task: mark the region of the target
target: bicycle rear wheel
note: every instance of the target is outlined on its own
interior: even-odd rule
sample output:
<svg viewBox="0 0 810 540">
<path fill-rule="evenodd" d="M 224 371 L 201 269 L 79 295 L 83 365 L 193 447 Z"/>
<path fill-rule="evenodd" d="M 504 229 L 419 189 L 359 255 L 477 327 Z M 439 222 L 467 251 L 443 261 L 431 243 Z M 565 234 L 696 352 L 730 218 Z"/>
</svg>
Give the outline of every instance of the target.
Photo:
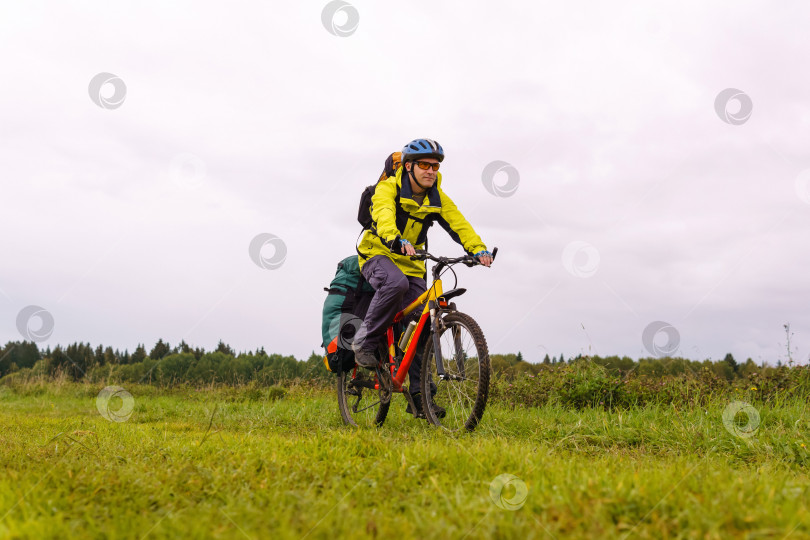
<svg viewBox="0 0 810 540">
<path fill-rule="evenodd" d="M 390 374 L 382 370 L 376 372 L 376 379 L 380 381 L 380 389 L 375 389 L 375 373 L 359 367 L 350 371 L 341 372 L 337 378 L 337 385 L 338 403 L 342 418 L 345 424 L 361 427 L 380 427 L 384 423 L 390 406 L 391 392 Z"/>
<path fill-rule="evenodd" d="M 450 312 L 439 321 L 439 338 L 443 368 L 446 375 L 441 379 L 438 374 L 432 336 L 426 344 L 422 362 L 421 383 L 422 406 L 429 421 L 450 431 L 473 431 L 482 418 L 488 397 L 490 374 L 490 362 L 486 341 L 482 331 L 476 322 L 468 315 L 457 312 Z M 433 403 L 446 408 L 446 415 L 441 419 Z M 436 393 L 431 402 L 430 398 L 432 383 L 436 385 Z"/>
</svg>

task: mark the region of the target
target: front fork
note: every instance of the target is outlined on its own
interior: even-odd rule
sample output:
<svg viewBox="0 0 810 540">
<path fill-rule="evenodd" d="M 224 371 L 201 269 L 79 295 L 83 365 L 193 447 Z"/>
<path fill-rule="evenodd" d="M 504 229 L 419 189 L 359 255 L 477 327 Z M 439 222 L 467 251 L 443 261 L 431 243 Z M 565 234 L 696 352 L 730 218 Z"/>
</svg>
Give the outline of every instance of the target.
<svg viewBox="0 0 810 540">
<path fill-rule="evenodd" d="M 431 317 L 431 324 L 434 356 L 436 360 L 436 369 L 439 380 L 446 380 L 451 378 L 444 370 L 443 361 L 439 336 L 444 326 L 439 315 L 441 311 L 432 300 L 429 305 Z M 459 375 L 452 378 L 462 380 L 465 378 L 465 360 L 461 341 L 460 330 L 455 326 L 451 327 L 453 339 L 454 349 L 454 356 L 457 366 Z M 455 304 L 452 303 L 448 305 L 450 311 L 455 311 Z"/>
<path fill-rule="evenodd" d="M 440 332 L 439 321 L 440 323 L 439 311 L 435 300 L 431 300 L 429 303 L 429 307 L 431 318 L 431 332 L 433 343 L 433 351 L 436 362 L 436 367 L 438 378 L 441 380 L 445 380 L 447 376 L 444 370 L 441 350 L 440 337 Z"/>
</svg>

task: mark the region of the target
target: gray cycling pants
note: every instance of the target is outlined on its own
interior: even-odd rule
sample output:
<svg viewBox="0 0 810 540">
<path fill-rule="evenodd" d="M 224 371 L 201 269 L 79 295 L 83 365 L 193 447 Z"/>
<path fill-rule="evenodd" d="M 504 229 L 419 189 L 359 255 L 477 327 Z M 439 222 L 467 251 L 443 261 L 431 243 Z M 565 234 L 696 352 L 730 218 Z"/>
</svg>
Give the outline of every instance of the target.
<svg viewBox="0 0 810 540">
<path fill-rule="evenodd" d="M 364 320 L 355 337 L 355 343 L 363 349 L 372 350 L 385 343 L 385 334 L 396 313 L 403 309 L 419 297 L 426 289 L 426 281 L 420 277 L 406 276 L 387 256 L 377 255 L 366 261 L 362 268 L 362 274 L 375 291 Z M 420 382 L 422 353 L 429 333 L 424 329 L 408 372 L 411 393 L 417 393 L 420 389 Z M 403 330 L 411 320 L 418 320 L 422 309 L 413 311 L 403 322 Z M 394 335 L 395 341 L 400 335 Z"/>
</svg>

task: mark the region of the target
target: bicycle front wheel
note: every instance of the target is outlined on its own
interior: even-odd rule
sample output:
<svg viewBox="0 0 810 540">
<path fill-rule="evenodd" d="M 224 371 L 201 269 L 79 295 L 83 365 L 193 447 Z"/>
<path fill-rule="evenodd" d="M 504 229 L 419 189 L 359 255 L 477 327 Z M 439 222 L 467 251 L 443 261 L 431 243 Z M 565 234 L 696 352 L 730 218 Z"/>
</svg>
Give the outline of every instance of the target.
<svg viewBox="0 0 810 540">
<path fill-rule="evenodd" d="M 422 406 L 427 418 L 432 424 L 441 426 L 450 431 L 473 431 L 482 418 L 488 397 L 490 374 L 490 362 L 486 341 L 482 331 L 476 322 L 468 315 L 457 312 L 450 312 L 439 321 L 439 338 L 444 376 L 440 377 L 437 368 L 437 363 L 432 336 L 426 344 L 422 362 L 421 381 Z M 437 389 L 433 399 L 429 399 L 433 386 Z M 438 407 L 445 408 L 444 415 Z"/>
</svg>

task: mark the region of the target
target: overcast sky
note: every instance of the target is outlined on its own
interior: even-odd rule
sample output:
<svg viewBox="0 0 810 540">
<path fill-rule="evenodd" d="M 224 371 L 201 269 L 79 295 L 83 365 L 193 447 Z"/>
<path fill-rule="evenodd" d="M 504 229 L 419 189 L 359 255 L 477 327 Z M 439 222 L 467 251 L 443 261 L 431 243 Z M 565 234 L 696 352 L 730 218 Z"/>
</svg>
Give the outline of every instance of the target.
<svg viewBox="0 0 810 540">
<path fill-rule="evenodd" d="M 526 360 L 581 354 L 648 356 L 668 351 L 694 359 L 787 360 L 784 324 L 791 323 L 794 356 L 805 364 L 810 353 L 810 249 L 810 34 L 807 2 L 546 3 L 352 0 L 351 5 L 306 2 L 37 2 L 4 0 L 0 8 L 0 40 L 3 74 L 0 90 L 0 250 L 0 341 L 21 340 L 18 317 L 27 306 L 39 306 L 53 318 L 53 329 L 41 348 L 80 341 L 132 350 L 141 342 L 149 349 L 159 339 L 213 348 L 221 338 L 237 350 L 264 349 L 303 358 L 320 349 L 321 308 L 337 261 L 354 253 L 359 194 L 380 175 L 385 157 L 415 137 L 432 137 L 444 146 L 443 187 L 498 258 L 491 268 L 458 268 L 459 284 L 469 290 L 456 303 L 482 325 L 492 353 L 522 352 Z M 249 245 L 260 234 L 275 235 L 286 249 L 286 259 L 269 242 L 261 252 L 273 267 L 263 269 L 250 258 Z M 463 253 L 439 226 L 431 230 L 430 251 L 451 256 Z M 494 161 L 504 162 L 488 187 L 484 170 Z M 32 318 L 26 328 L 36 332 L 42 319 Z"/>
</svg>

